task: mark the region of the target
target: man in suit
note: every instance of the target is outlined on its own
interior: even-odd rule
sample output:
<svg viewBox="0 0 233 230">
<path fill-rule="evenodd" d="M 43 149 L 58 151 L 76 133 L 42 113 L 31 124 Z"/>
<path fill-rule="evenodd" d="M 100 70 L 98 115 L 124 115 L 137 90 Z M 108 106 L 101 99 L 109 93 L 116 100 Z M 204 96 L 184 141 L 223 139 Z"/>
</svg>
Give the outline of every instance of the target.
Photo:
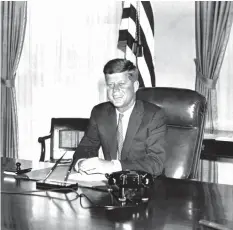
<svg viewBox="0 0 233 230">
<path fill-rule="evenodd" d="M 148 172 L 156 176 L 161 174 L 164 168 L 165 152 L 164 148 L 165 142 L 166 125 L 164 111 L 159 107 L 146 101 L 136 100 L 136 92 L 139 88 L 138 75 L 138 69 L 130 61 L 123 59 L 113 59 L 106 64 L 103 71 L 105 75 L 107 90 L 107 94 L 109 101 L 96 105 L 92 110 L 89 124 L 84 136 L 81 141 L 74 154 L 74 169 L 79 172 L 94 173 L 110 173 L 127 169 L 134 170 L 140 170 Z M 101 145 L 105 160 L 98 158 L 98 151 Z"/>
</svg>

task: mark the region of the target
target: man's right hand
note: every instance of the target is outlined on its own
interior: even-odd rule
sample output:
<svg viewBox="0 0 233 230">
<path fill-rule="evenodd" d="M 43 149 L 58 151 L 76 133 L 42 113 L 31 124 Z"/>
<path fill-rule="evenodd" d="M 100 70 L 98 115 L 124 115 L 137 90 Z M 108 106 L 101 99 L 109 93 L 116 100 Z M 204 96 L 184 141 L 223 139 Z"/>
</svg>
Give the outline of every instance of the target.
<svg viewBox="0 0 233 230">
<path fill-rule="evenodd" d="M 75 167 L 76 171 L 81 173 L 81 174 L 85 173 L 86 174 L 92 174 L 101 173 L 99 174 L 111 173 L 119 170 L 120 169 L 116 167 L 112 161 L 105 160 L 101 159 L 98 157 L 92 157 L 94 158 L 82 159 L 81 159 L 77 162 Z"/>
</svg>

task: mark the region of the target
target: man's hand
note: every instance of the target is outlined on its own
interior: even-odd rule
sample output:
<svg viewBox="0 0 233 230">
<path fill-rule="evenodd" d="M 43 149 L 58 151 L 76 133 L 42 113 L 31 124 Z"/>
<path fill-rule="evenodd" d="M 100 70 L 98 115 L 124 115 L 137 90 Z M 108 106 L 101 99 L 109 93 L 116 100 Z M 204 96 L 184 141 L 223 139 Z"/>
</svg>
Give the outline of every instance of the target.
<svg viewBox="0 0 233 230">
<path fill-rule="evenodd" d="M 86 172 L 88 174 L 99 173 L 103 174 L 107 173 L 111 173 L 117 171 L 114 166 L 114 163 L 110 161 L 104 160 L 97 157 L 92 157 L 94 158 L 90 158 L 82 160 L 78 163 L 78 171 L 82 172 Z"/>
</svg>

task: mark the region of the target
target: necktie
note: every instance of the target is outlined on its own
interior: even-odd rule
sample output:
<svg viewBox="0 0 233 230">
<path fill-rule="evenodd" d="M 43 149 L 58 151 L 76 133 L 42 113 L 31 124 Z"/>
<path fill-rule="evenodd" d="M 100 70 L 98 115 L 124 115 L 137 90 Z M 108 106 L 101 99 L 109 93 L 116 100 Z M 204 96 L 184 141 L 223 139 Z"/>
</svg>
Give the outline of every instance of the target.
<svg viewBox="0 0 233 230">
<path fill-rule="evenodd" d="M 117 159 L 120 160 L 121 158 L 121 152 L 123 145 L 124 140 L 123 139 L 123 128 L 122 119 L 124 115 L 120 113 L 119 114 L 118 122 L 117 131 Z"/>
</svg>

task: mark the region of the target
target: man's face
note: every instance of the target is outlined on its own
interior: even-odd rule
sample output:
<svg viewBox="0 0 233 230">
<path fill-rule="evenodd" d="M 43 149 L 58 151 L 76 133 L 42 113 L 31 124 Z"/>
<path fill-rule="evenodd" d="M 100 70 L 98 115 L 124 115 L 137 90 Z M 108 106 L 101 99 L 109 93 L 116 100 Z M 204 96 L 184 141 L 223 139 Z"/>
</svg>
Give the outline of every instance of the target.
<svg viewBox="0 0 233 230">
<path fill-rule="evenodd" d="M 138 90 L 139 85 L 138 81 L 132 82 L 128 77 L 128 76 L 127 72 L 124 72 L 120 73 L 106 74 L 107 95 L 109 99 L 120 112 L 124 112 L 134 104 L 136 95 L 136 91 Z"/>
</svg>

